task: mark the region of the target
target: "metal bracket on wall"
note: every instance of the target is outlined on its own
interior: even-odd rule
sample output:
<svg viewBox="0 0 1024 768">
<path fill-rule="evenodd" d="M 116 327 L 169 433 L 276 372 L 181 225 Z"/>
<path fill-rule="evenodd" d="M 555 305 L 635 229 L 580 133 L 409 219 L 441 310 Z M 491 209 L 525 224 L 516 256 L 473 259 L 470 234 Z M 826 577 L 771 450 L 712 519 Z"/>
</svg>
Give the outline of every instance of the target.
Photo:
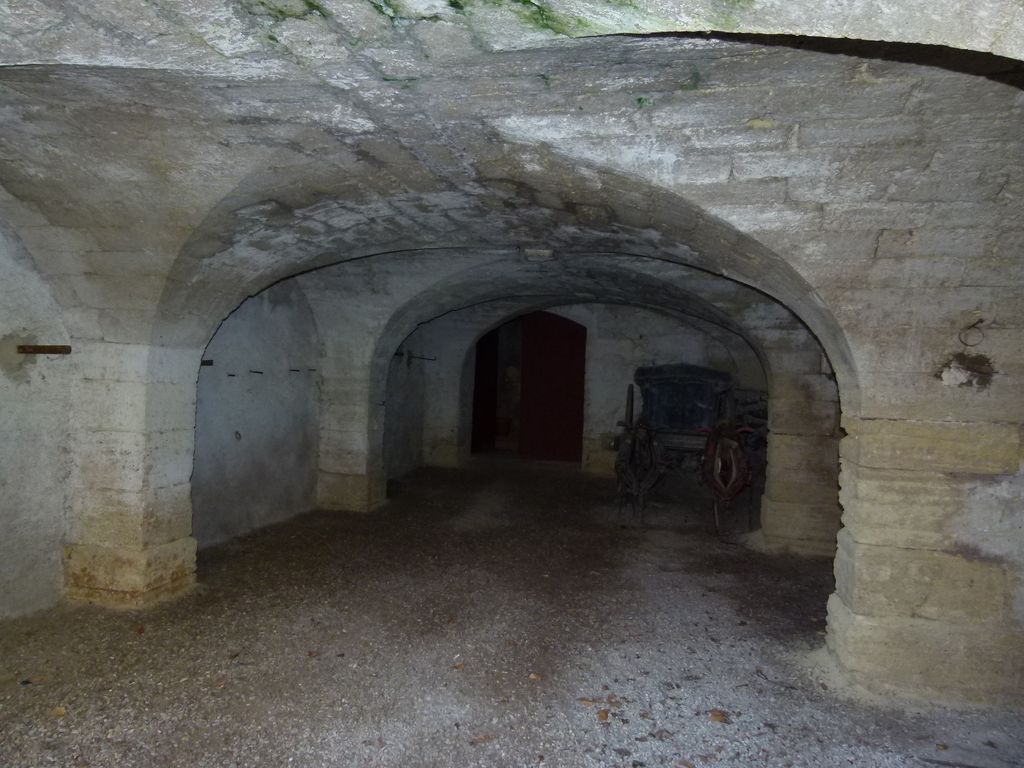
<svg viewBox="0 0 1024 768">
<path fill-rule="evenodd" d="M 438 359 L 435 357 L 430 357 L 415 355 L 411 353 L 406 353 L 406 361 L 407 367 L 411 366 L 413 360 L 435 361 Z"/>
<path fill-rule="evenodd" d="M 27 345 L 18 345 L 16 349 L 17 353 L 28 355 L 66 355 L 71 354 L 72 350 L 71 346 L 67 345 Z"/>
</svg>

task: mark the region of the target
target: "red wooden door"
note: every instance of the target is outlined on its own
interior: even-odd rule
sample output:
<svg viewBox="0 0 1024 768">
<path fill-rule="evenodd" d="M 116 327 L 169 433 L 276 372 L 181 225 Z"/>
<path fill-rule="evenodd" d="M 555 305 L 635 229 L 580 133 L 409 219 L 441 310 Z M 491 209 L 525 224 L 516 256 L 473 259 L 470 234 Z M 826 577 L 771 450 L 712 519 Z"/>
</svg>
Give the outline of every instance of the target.
<svg viewBox="0 0 1024 768">
<path fill-rule="evenodd" d="M 522 362 L 520 406 L 520 454 L 526 458 L 547 460 L 580 461 L 582 456 L 586 335 L 586 328 L 572 321 L 550 313 L 538 312 L 522 317 Z"/>
</svg>

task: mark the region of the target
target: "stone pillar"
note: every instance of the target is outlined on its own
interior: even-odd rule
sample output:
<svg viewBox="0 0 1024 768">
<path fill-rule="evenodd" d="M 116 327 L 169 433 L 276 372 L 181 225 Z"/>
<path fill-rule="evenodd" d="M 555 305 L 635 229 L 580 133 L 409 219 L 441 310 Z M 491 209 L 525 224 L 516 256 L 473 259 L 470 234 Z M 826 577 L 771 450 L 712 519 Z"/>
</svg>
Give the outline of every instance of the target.
<svg viewBox="0 0 1024 768">
<path fill-rule="evenodd" d="M 761 509 L 762 531 L 760 543 L 769 551 L 783 551 L 811 555 L 833 555 L 836 547 L 836 535 L 840 525 L 840 512 L 838 500 L 838 430 L 839 406 L 835 383 L 827 373 L 773 374 L 769 403 L 769 427 L 766 484 Z"/>
<path fill-rule="evenodd" d="M 454 468 L 463 466 L 470 454 L 469 433 L 471 426 L 475 351 L 472 347 L 472 337 L 460 338 L 461 344 L 435 345 L 437 362 L 425 369 L 427 397 L 425 401 L 423 432 L 423 466 Z M 441 339 L 438 333 L 435 338 Z M 467 352 L 467 344 L 471 347 Z"/>
<path fill-rule="evenodd" d="M 195 395 L 200 351 L 100 342 L 72 342 L 83 373 L 74 399 L 73 424 L 76 472 L 65 558 L 65 588 L 69 598 L 114 606 L 138 607 L 185 592 L 194 582 L 196 542 L 191 536 L 190 480 L 194 443 Z"/>
<path fill-rule="evenodd" d="M 835 568 L 837 585 L 828 607 L 828 646 L 844 669 L 866 687 L 922 696 L 989 701 L 1024 702 L 1024 532 L 1021 527 L 1024 489 L 1019 425 L 881 420 L 843 419 L 848 436 L 841 441 L 843 525 Z"/>
<path fill-rule="evenodd" d="M 386 477 L 379 461 L 383 405 L 371 402 L 370 365 L 334 351 L 325 361 L 321 383 L 321 416 L 317 505 L 323 509 L 367 512 L 377 508 L 386 501 Z"/>
</svg>

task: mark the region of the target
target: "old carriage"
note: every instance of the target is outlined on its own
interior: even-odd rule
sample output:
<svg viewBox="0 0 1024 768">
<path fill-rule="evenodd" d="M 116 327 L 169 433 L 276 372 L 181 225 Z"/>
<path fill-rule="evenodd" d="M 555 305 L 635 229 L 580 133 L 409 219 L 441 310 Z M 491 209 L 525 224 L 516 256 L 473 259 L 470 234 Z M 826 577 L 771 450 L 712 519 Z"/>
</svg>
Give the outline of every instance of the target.
<svg viewBox="0 0 1024 768">
<path fill-rule="evenodd" d="M 749 530 L 757 526 L 756 492 L 760 485 L 765 461 L 767 429 L 767 397 L 766 392 L 738 387 L 729 373 L 703 367 L 679 363 L 637 368 L 634 375 L 635 386 L 640 390 L 642 404 L 639 415 L 635 415 L 634 384 L 628 386 L 623 433 L 619 441 L 616 469 L 620 505 L 630 507 L 641 522 L 648 495 L 667 473 L 696 470 L 712 496 L 712 522 L 717 533 L 722 533 L 725 526 L 724 518 L 732 502 L 745 490 L 751 491 L 742 527 Z"/>
</svg>

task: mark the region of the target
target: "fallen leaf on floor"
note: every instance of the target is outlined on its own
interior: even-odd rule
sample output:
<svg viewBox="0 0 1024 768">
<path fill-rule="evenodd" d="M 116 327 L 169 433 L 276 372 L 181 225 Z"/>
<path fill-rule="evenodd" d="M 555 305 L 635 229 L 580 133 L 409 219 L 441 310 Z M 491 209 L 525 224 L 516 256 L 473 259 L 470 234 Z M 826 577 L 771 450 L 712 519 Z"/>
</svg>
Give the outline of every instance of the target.
<svg viewBox="0 0 1024 768">
<path fill-rule="evenodd" d="M 491 741 L 495 739 L 495 736 L 487 734 L 481 734 L 473 737 L 468 741 L 472 745 L 480 745 Z"/>
<path fill-rule="evenodd" d="M 216 681 L 214 685 L 215 685 L 216 688 L 221 689 L 225 687 L 226 681 L 223 679 L 221 679 Z"/>
<path fill-rule="evenodd" d="M 51 716 L 59 718 L 64 717 L 67 713 L 65 707 L 59 706 L 54 708 L 50 712 Z"/>
<path fill-rule="evenodd" d="M 534 672 L 529 674 L 529 679 L 534 681 L 538 681 L 543 679 L 541 674 Z"/>
<path fill-rule="evenodd" d="M 675 764 L 675 768 L 696 768 L 695 764 L 688 760 L 684 759 L 681 759 Z"/>
<path fill-rule="evenodd" d="M 608 722 L 610 710 L 606 709 L 601 709 L 597 711 L 597 718 L 599 722 Z"/>
<path fill-rule="evenodd" d="M 452 669 L 455 670 L 459 670 L 459 671 L 463 670 L 465 665 L 464 662 L 459 662 L 457 663 L 452 665 Z"/>
<path fill-rule="evenodd" d="M 943 743 L 938 743 L 940 744 L 936 744 L 936 749 L 940 751 L 944 751 L 948 750 L 949 746 Z"/>
<path fill-rule="evenodd" d="M 614 752 L 618 755 L 622 757 L 627 757 L 631 755 L 631 751 L 625 748 L 618 747 L 620 748 L 614 748 Z"/>
<path fill-rule="evenodd" d="M 653 720 L 652 714 L 647 710 L 641 710 L 639 713 L 639 717 L 646 720 Z"/>
<path fill-rule="evenodd" d="M 145 626 L 143 625 L 139 625 L 135 628 L 135 632 L 137 635 L 141 635 L 145 633 Z"/>
<path fill-rule="evenodd" d="M 307 654 L 309 658 L 316 658 L 320 656 L 320 652 L 315 650 L 309 650 Z"/>
<path fill-rule="evenodd" d="M 609 694 L 606 698 L 607 703 L 611 708 L 616 709 L 621 708 L 622 704 L 621 700 L 613 694 Z"/>
<path fill-rule="evenodd" d="M 363 741 L 362 744 L 366 746 L 371 746 L 379 748 L 384 748 L 386 745 L 386 743 L 382 737 L 378 737 L 375 739 L 368 739 Z"/>
<path fill-rule="evenodd" d="M 720 723 L 729 724 L 732 722 L 729 714 L 727 711 L 716 708 L 709 711 L 709 720 Z"/>
<path fill-rule="evenodd" d="M 588 707 L 593 706 L 598 702 L 587 697 L 582 697 L 578 699 L 579 703 L 583 705 Z"/>
<path fill-rule="evenodd" d="M 665 729 L 659 729 L 654 732 L 654 737 L 661 741 L 665 741 L 672 738 L 673 733 Z"/>
</svg>

